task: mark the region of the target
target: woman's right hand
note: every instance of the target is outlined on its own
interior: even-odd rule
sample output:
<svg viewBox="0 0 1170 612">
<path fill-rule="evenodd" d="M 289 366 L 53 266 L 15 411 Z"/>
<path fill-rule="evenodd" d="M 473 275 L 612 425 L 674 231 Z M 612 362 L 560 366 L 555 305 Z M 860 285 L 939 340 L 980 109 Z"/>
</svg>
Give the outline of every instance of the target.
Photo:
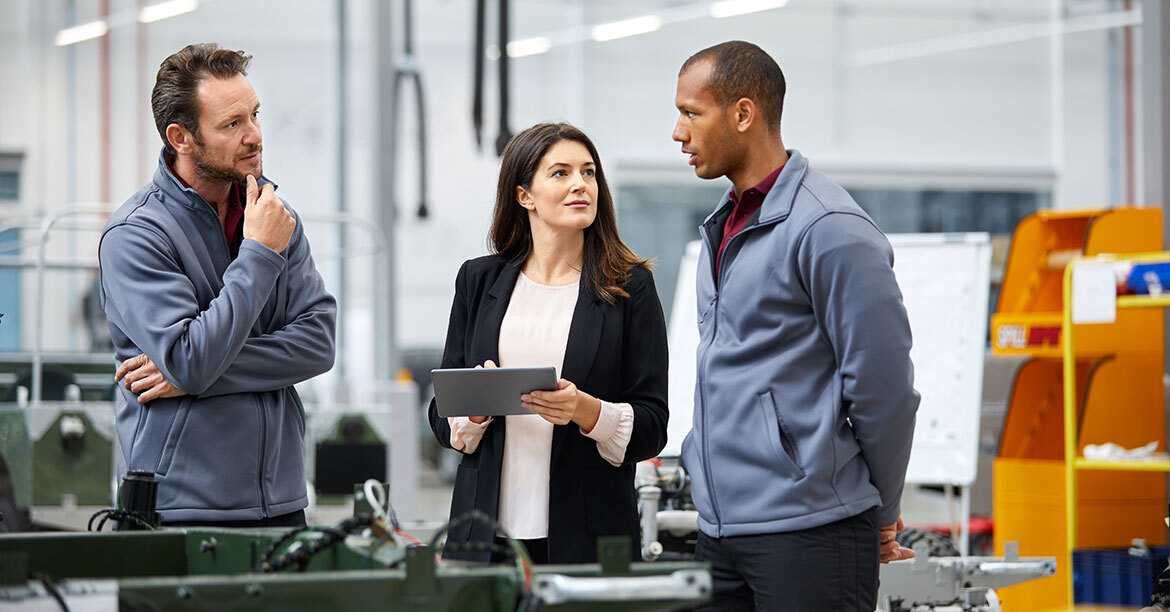
<svg viewBox="0 0 1170 612">
<path fill-rule="evenodd" d="M 485 368 L 496 368 L 497 366 L 493 361 L 489 359 L 482 364 L 475 366 L 476 369 Z M 477 424 L 481 424 L 487 420 L 487 417 L 483 416 L 472 416 L 468 417 L 471 422 Z"/>
</svg>

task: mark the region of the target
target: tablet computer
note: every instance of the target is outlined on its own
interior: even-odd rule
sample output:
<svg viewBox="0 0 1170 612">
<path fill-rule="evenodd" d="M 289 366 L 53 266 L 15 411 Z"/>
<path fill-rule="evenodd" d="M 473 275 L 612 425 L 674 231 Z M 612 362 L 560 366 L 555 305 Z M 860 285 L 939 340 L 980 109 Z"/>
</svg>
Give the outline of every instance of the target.
<svg viewBox="0 0 1170 612">
<path fill-rule="evenodd" d="M 518 415 L 534 413 L 521 405 L 520 396 L 534 390 L 557 390 L 557 380 L 555 367 L 434 369 L 431 373 L 438 415 L 442 417 Z"/>
</svg>

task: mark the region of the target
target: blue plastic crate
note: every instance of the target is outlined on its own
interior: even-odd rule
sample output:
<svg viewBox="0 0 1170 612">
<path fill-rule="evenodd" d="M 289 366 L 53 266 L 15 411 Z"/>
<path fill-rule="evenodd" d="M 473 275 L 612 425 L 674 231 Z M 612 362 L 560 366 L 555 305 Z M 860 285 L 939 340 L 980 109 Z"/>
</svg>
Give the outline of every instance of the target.
<svg viewBox="0 0 1170 612">
<path fill-rule="evenodd" d="M 1076 602 L 1132 606 L 1148 605 L 1154 580 L 1167 565 L 1167 557 L 1170 553 L 1170 548 L 1154 547 L 1149 556 L 1130 555 L 1126 549 L 1093 549 L 1073 550 L 1073 576 L 1074 598 Z"/>
</svg>

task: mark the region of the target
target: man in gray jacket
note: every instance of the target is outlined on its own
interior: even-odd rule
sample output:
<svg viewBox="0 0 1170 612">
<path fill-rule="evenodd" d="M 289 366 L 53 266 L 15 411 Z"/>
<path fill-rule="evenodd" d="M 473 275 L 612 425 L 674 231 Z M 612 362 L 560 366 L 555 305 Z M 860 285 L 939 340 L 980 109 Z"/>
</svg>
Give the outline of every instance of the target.
<svg viewBox="0 0 1170 612">
<path fill-rule="evenodd" d="M 119 471 L 146 470 L 160 480 L 156 507 L 170 524 L 236 526 L 304 526 L 307 501 L 303 463 L 304 410 L 293 385 L 329 370 L 333 365 L 336 307 L 314 265 L 307 239 L 295 212 L 274 195 L 275 185 L 262 175 L 259 100 L 244 74 L 251 57 L 210 44 L 188 46 L 162 61 L 152 94 L 153 116 L 164 145 L 154 178 L 111 216 L 100 241 L 101 296 L 118 360 L 117 432 L 120 445 Z"/>
<path fill-rule="evenodd" d="M 695 557 L 713 565 L 714 595 L 709 610 L 875 610 L 879 563 L 913 556 L 893 541 L 900 524 L 900 502 L 919 397 L 913 387 L 908 320 L 892 269 L 892 249 L 882 233 L 846 191 L 812 169 L 800 152 L 785 149 L 779 130 L 786 81 L 777 63 L 754 44 L 734 41 L 702 50 L 686 61 L 679 74 L 676 103 L 680 114 L 673 135 L 701 179 L 729 178 L 733 185 L 700 229 L 703 239 L 696 284 L 699 332 L 693 428 L 683 443 L 682 459 L 689 474 L 701 529 Z"/>
</svg>

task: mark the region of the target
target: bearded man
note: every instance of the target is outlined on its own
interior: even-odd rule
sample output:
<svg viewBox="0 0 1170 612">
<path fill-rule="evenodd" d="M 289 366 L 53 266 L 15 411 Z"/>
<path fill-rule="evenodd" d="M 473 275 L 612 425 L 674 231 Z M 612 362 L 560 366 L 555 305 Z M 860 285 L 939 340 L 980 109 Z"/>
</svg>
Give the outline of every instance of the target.
<svg viewBox="0 0 1170 612">
<path fill-rule="evenodd" d="M 100 241 L 101 299 L 116 350 L 118 471 L 150 471 L 159 482 L 157 508 L 166 524 L 196 526 L 304 526 L 307 501 L 303 462 L 304 409 L 293 385 L 329 370 L 333 366 L 336 302 L 325 290 L 297 213 L 274 194 L 276 185 L 263 175 L 259 99 L 245 75 L 251 56 L 209 43 L 187 46 L 161 62 L 151 100 L 154 119 L 164 145 L 154 178 L 111 216 Z"/>
</svg>

